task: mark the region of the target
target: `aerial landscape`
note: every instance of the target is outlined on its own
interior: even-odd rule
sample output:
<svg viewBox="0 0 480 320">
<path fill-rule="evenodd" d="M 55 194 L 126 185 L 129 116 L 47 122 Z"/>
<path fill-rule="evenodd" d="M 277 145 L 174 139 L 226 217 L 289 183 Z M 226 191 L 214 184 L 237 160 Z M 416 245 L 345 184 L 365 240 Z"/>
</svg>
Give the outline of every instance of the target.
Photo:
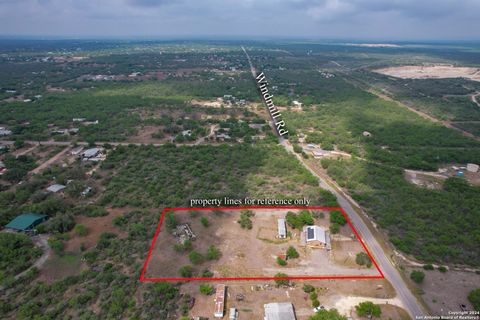
<svg viewBox="0 0 480 320">
<path fill-rule="evenodd" d="M 89 1 L 0 1 L 0 215 L 0 319 L 169 319 L 192 320 L 218 319 L 241 320 L 480 319 L 480 34 L 479 5 L 474 1 L 379 2 L 354 0 L 237 2 L 128 0 Z"/>
</svg>

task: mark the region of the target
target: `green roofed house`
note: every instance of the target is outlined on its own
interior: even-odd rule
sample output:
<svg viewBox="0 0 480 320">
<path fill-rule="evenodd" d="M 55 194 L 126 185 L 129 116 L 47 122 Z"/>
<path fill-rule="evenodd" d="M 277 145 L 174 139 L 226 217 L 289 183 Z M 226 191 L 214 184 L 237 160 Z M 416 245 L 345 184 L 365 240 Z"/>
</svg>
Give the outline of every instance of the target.
<svg viewBox="0 0 480 320">
<path fill-rule="evenodd" d="M 49 217 L 46 215 L 31 213 L 26 213 L 18 216 L 5 226 L 5 228 L 14 230 L 19 231 L 29 231 L 33 230 L 33 228 L 41 223 L 46 221 Z"/>
</svg>

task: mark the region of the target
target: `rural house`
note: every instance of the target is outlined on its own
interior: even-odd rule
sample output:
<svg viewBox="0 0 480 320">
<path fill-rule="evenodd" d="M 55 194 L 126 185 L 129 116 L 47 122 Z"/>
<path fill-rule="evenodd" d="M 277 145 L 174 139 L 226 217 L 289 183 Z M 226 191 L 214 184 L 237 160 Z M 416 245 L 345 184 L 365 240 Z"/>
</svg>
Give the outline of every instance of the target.
<svg viewBox="0 0 480 320">
<path fill-rule="evenodd" d="M 319 226 L 305 226 L 303 232 L 305 233 L 306 237 L 306 245 L 309 246 L 319 248 L 324 248 L 328 250 L 332 249 L 331 248 L 330 236 L 329 232 L 325 229 Z"/>
</svg>

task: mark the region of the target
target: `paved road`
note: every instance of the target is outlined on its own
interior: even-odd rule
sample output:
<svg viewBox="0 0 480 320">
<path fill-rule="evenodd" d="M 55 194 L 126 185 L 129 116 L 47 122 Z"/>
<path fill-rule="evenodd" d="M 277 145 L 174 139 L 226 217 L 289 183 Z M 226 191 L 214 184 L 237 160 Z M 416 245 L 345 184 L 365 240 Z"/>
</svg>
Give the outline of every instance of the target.
<svg viewBox="0 0 480 320">
<path fill-rule="evenodd" d="M 325 178 L 321 176 L 306 164 L 304 160 L 301 156 L 294 152 L 292 147 L 288 141 L 279 136 L 279 142 L 288 152 L 293 153 L 310 172 L 319 179 L 319 184 L 322 188 L 330 191 L 335 195 L 340 206 L 345 210 L 356 229 L 361 235 L 363 240 L 373 255 L 382 272 L 386 278 L 392 285 L 395 289 L 398 297 L 401 303 L 413 319 L 417 316 L 421 316 L 426 314 L 416 298 L 409 289 L 398 271 L 393 265 L 379 243 L 365 223 L 362 219 L 359 213 L 355 210 L 351 204 L 352 199 L 347 196 L 340 188 L 334 188 Z M 242 45 L 242 49 L 245 53 L 249 62 L 252 75 L 256 77 L 256 71 L 247 52 Z"/>
<path fill-rule="evenodd" d="M 315 176 L 319 179 L 321 187 L 332 192 L 336 197 L 339 204 L 345 211 L 348 215 L 352 223 L 360 234 L 364 242 L 375 259 L 385 277 L 392 285 L 395 289 L 398 297 L 404 307 L 414 320 L 416 316 L 425 315 L 426 313 L 421 306 L 404 281 L 399 272 L 393 265 L 388 256 L 380 245 L 358 213 L 352 206 L 350 202 L 342 191 L 338 191 L 327 183 L 327 181 L 308 166 L 300 156 L 297 156 L 305 167 Z M 288 149 L 285 144 L 282 145 Z M 293 152 L 293 150 L 288 151 Z"/>
</svg>

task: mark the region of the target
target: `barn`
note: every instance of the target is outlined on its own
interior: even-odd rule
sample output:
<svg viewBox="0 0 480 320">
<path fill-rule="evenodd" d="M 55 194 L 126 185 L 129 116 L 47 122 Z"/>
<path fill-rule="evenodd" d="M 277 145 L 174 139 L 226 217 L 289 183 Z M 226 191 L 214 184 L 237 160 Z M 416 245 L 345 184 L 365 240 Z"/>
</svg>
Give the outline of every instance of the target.
<svg viewBox="0 0 480 320">
<path fill-rule="evenodd" d="M 40 214 L 32 213 L 26 213 L 18 216 L 5 226 L 5 228 L 17 231 L 22 231 L 24 232 L 31 231 L 35 228 L 34 227 L 47 220 L 48 216 Z"/>
</svg>

